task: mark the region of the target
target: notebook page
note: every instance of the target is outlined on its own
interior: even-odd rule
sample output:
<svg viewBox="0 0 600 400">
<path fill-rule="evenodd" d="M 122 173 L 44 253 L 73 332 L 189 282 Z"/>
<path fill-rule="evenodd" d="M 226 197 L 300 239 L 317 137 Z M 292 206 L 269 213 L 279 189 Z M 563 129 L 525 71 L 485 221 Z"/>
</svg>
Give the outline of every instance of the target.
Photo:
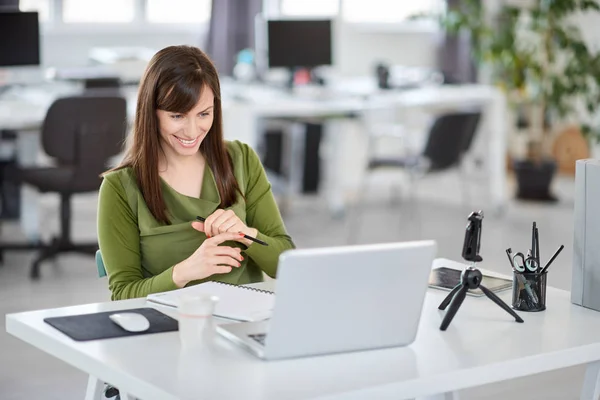
<svg viewBox="0 0 600 400">
<path fill-rule="evenodd" d="M 219 299 L 215 307 L 214 316 L 241 321 L 258 321 L 270 318 L 274 304 L 275 297 L 272 292 L 260 291 L 247 287 L 220 283 L 218 282 L 210 281 L 201 284 L 188 287 L 167 292 L 151 294 L 146 297 L 148 301 L 172 307 L 177 307 L 179 297 L 183 295 L 206 294 L 217 296 Z"/>
</svg>

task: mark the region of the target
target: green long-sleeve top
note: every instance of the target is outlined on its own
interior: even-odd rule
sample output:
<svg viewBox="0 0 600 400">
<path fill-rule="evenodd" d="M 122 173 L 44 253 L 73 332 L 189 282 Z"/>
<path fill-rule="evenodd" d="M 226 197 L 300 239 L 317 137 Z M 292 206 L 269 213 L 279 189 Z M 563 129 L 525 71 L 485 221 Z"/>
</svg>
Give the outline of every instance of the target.
<svg viewBox="0 0 600 400">
<path fill-rule="evenodd" d="M 182 195 L 161 179 L 162 192 L 171 220 L 170 226 L 160 223 L 152 215 L 146 205 L 138 187 L 131 168 L 124 168 L 105 175 L 99 191 L 98 218 L 97 224 L 99 245 L 107 273 L 113 300 L 144 297 L 151 293 L 173 290 L 177 288 L 172 278 L 173 266 L 187 258 L 206 240 L 205 234 L 192 228 L 191 223 L 198 216 L 206 217 L 219 208 L 220 198 L 213 174 L 208 164 L 205 169 L 200 198 Z M 215 274 L 203 280 L 191 282 L 187 285 L 200 283 L 207 280 L 213 280 L 236 284 L 259 282 L 263 280 L 262 271 L 275 278 L 279 254 L 295 246 L 287 233 L 260 159 L 250 147 L 238 141 L 227 142 L 227 148 L 232 159 L 235 177 L 244 196 L 239 195 L 235 204 L 229 207 L 247 226 L 258 229 L 258 238 L 266 242 L 268 247 L 254 243 L 247 247 L 237 242 L 226 242 L 221 244 L 244 249 L 245 256 L 241 266 L 226 274 Z"/>
</svg>

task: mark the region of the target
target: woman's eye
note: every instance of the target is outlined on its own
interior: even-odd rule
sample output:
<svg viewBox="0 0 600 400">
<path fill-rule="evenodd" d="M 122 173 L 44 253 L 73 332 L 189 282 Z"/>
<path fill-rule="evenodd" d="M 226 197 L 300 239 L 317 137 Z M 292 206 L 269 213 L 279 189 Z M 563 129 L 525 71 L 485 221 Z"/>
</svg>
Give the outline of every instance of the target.
<svg viewBox="0 0 600 400">
<path fill-rule="evenodd" d="M 201 117 L 205 117 L 210 116 L 210 113 L 208 112 L 204 112 L 206 113 L 201 113 L 200 115 Z"/>
<path fill-rule="evenodd" d="M 183 118 L 183 116 L 178 114 L 174 115 L 171 115 L 171 118 L 175 120 L 177 120 Z"/>
</svg>

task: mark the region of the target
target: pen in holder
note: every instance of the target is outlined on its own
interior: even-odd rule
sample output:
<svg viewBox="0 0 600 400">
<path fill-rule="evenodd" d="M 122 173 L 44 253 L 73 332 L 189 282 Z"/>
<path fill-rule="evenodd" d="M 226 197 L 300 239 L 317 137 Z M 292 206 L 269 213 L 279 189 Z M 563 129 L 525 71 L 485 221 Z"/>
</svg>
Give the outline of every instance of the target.
<svg viewBox="0 0 600 400">
<path fill-rule="evenodd" d="M 525 256 L 521 251 L 513 255 L 511 248 L 506 249 L 506 253 L 513 271 L 513 285 L 512 308 L 517 310 L 531 312 L 542 311 L 546 309 L 547 270 L 564 248 L 562 244 L 546 264 L 542 268 L 540 253 L 540 248 L 539 231 L 536 222 L 533 222 L 532 229 L 532 238 L 531 247 Z"/>
<path fill-rule="evenodd" d="M 521 311 L 532 312 L 543 311 L 546 307 L 547 272 L 537 273 L 523 273 L 514 271 L 513 276 L 513 285 L 512 308 Z"/>
</svg>

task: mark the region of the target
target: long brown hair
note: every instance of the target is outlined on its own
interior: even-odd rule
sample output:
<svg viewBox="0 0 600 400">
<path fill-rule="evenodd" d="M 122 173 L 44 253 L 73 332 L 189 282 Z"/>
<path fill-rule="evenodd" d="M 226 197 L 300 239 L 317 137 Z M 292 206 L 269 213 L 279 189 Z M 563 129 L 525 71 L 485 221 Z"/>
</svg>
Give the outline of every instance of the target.
<svg viewBox="0 0 600 400">
<path fill-rule="evenodd" d="M 210 88 L 214 95 L 214 120 L 211 128 L 199 148 L 213 172 L 221 200 L 220 207 L 225 208 L 235 203 L 239 191 L 239 186 L 233 172 L 232 162 L 225 145 L 223 137 L 221 99 L 219 78 L 215 67 L 207 55 L 198 48 L 190 46 L 171 46 L 158 51 L 150 61 L 140 83 L 133 131 L 126 154 L 122 162 L 115 170 L 127 167 L 131 167 L 148 208 L 156 220 L 165 224 L 170 224 L 161 188 L 158 169 L 160 146 L 159 124 L 156 109 L 180 113 L 187 113 L 196 105 L 204 88 Z"/>
</svg>

